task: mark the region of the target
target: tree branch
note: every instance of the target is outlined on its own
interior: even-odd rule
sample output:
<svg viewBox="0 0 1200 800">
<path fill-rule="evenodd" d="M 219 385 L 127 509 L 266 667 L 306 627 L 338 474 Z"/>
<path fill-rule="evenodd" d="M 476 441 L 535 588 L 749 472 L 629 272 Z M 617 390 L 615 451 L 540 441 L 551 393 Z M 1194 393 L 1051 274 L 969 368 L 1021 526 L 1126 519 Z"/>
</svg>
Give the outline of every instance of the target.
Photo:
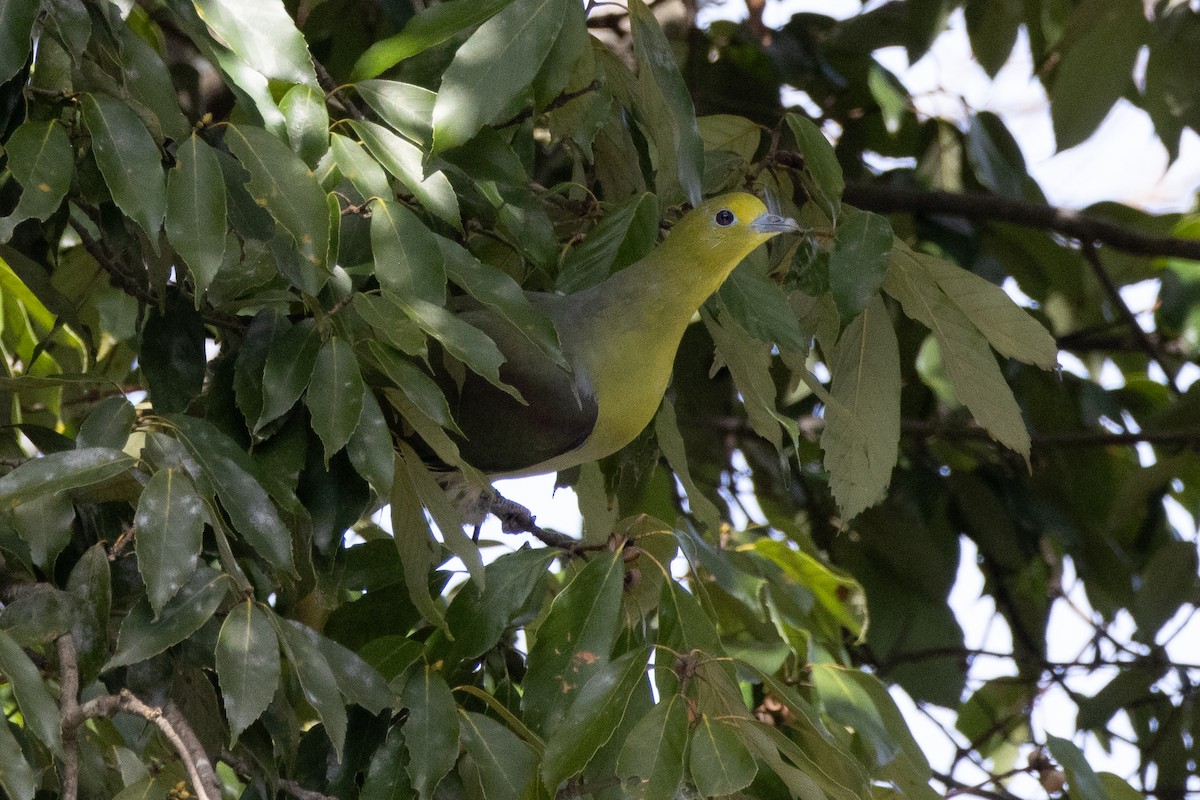
<svg viewBox="0 0 1200 800">
<path fill-rule="evenodd" d="M 875 184 L 849 184 L 842 197 L 847 202 L 864 209 L 879 212 L 909 212 L 937 214 L 1009 223 L 1053 231 L 1077 240 L 1096 242 L 1136 255 L 1176 257 L 1200 261 L 1200 241 L 1144 234 L 1102 219 L 1048 205 L 1015 200 L 991 195 L 918 190 Z"/>
<path fill-rule="evenodd" d="M 60 722 L 64 747 L 63 800 L 76 800 L 78 793 L 78 756 L 77 741 L 78 729 L 89 719 L 110 717 L 120 712 L 136 714 L 156 726 L 176 751 L 184 763 L 198 800 L 221 800 L 221 784 L 211 763 L 190 726 L 178 711 L 171 705 L 165 710 L 147 705 L 125 688 L 115 695 L 109 694 L 96 697 L 81 705 L 78 701 L 79 679 L 76 652 L 71 634 L 67 633 L 57 640 L 60 675 Z"/>
<path fill-rule="evenodd" d="M 308 789 L 293 779 L 280 777 L 277 782 L 279 789 L 300 800 L 338 800 L 335 797 Z M 220 760 L 228 765 L 242 778 L 248 780 L 252 778 L 254 773 L 249 764 L 241 757 L 227 750 L 221 753 Z"/>
<path fill-rule="evenodd" d="M 1092 429 L 1065 431 L 1031 432 L 1031 442 L 1036 445 L 1071 446 L 1091 446 L 1132 445 L 1141 443 L 1164 444 L 1200 445 L 1200 427 L 1173 430 L 1130 432 L 1112 432 L 1100 429 Z M 992 437 L 985 429 L 976 427 L 963 427 L 949 428 L 935 421 L 912 419 L 901 420 L 902 433 L 921 438 L 939 438 L 953 440 L 993 441 Z"/>
</svg>

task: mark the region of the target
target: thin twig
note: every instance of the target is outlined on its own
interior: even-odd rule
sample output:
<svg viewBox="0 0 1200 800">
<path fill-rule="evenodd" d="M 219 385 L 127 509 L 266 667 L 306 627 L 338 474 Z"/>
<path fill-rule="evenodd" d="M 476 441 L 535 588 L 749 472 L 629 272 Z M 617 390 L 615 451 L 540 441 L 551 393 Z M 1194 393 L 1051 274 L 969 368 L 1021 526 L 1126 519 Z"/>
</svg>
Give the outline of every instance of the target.
<svg viewBox="0 0 1200 800">
<path fill-rule="evenodd" d="M 1177 370 L 1168 362 L 1158 346 L 1150 336 L 1141 326 L 1121 295 L 1120 291 L 1102 264 L 1094 240 L 1082 240 L 1081 251 L 1096 277 L 1101 284 L 1111 304 L 1118 315 L 1126 324 L 1136 338 L 1141 348 L 1151 360 L 1157 362 L 1168 377 L 1168 387 L 1173 393 L 1178 394 L 1178 390 L 1175 384 Z"/>
<path fill-rule="evenodd" d="M 367 120 L 366 114 L 360 110 L 354 100 L 346 95 L 343 89 L 320 62 L 313 59 L 314 64 L 319 84 L 326 94 L 326 101 L 344 111 L 356 120 L 361 121 Z"/>
<path fill-rule="evenodd" d="M 293 779 L 280 777 L 277 782 L 278 788 L 299 800 L 337 800 L 337 798 L 306 788 Z M 221 753 L 220 760 L 230 766 L 238 776 L 244 779 L 250 779 L 254 774 L 249 764 L 241 757 L 227 750 Z"/>
<path fill-rule="evenodd" d="M 79 679 L 77 657 L 72 635 L 67 633 L 57 639 L 57 649 L 59 660 L 60 686 L 60 725 L 63 749 L 62 790 L 62 800 L 78 800 L 78 754 L 77 725 L 69 725 L 68 721 L 76 718 L 79 713 L 78 695 L 79 691 Z"/>
<path fill-rule="evenodd" d="M 558 109 L 575 99 L 598 89 L 602 83 L 597 78 L 579 90 L 568 92 L 564 92 L 551 101 L 540 113 L 546 113 Z M 502 129 L 516 125 L 532 117 L 534 112 L 532 107 L 524 109 L 508 120 L 493 126 L 497 129 Z"/>
</svg>

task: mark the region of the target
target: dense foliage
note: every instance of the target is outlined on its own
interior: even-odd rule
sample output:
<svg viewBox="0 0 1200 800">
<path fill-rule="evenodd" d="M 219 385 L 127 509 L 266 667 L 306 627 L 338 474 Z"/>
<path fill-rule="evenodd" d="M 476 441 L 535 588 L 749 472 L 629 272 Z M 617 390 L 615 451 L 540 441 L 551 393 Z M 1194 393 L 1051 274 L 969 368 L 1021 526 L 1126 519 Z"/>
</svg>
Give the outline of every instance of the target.
<svg viewBox="0 0 1200 800">
<path fill-rule="evenodd" d="M 1025 30 L 1061 149 L 1086 141 L 1118 99 L 1144 107 L 1172 154 L 1200 115 L 1200 87 L 1192 74 L 1200 17 L 1188 3 L 1127 0 L 910 0 L 880 4 L 844 21 L 806 13 L 769 32 L 754 1 L 749 24 L 694 27 L 691 4 L 617 5 L 571 0 L 5 0 L 0 6 L 0 346 L 3 350 L 0 504 L 0 787 L 8 797 L 580 797 L 931 798 L 958 791 L 994 799 L 1064 792 L 1077 800 L 1196 794 L 1199 663 L 1180 663 L 1171 641 L 1196 610 L 1196 532 L 1171 526 L 1163 499 L 1200 513 L 1200 393 L 1176 380 L 1200 349 L 1199 220 L 1107 204 L 1070 216 L 1049 208 L 999 117 L 979 112 L 965 126 L 918 116 L 904 86 L 872 54 L 897 45 L 917 60 L 961 7 L 976 60 L 994 77 Z M 754 190 L 807 228 L 751 255 L 706 305 L 684 340 L 669 393 L 652 427 L 622 453 L 558 477 L 580 495 L 582 543 L 539 529 L 547 548 L 474 542 L 422 454 L 484 481 L 457 453 L 452 412 L 428 369 L 431 357 L 501 384 L 499 350 L 449 309 L 465 294 L 516 324 L 550 362 L 561 358 L 553 329 L 519 290 L 578 291 L 644 256 L 690 201 L 731 189 Z M 1010 650 L 972 651 L 947 601 L 969 540 Z M 903 690 L 921 709 L 950 709 L 956 755 L 934 770 L 888 690 Z M 1069 662 L 1048 656 L 1047 619 L 1079 587 L 1091 643 Z M 1029 721 L 1048 688 L 1065 688 L 1079 715 L 1055 737 Z M 1161 283 L 1150 332 L 1140 327 L 1119 288 L 1151 278 Z M 1132 772 L 1116 776 L 1082 755 L 1087 742 L 1135 752 Z M 780 106 L 784 85 L 807 93 L 806 110 Z M 981 681 L 970 666 L 984 656 L 1003 664 Z M 1065 353 L 1083 366 L 1055 372 Z"/>
</svg>

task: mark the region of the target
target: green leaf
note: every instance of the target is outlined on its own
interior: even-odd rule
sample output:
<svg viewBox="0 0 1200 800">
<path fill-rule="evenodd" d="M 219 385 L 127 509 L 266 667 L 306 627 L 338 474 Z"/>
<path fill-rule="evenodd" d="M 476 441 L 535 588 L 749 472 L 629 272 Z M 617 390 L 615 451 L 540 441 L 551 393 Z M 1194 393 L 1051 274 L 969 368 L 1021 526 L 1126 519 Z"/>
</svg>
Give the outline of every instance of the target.
<svg viewBox="0 0 1200 800">
<path fill-rule="evenodd" d="M 76 448 L 101 447 L 120 450 L 124 448 L 136 423 L 136 412 L 133 406 L 125 396 L 114 396 L 102 400 L 93 407 L 87 418 L 80 427 L 76 440 Z"/>
<path fill-rule="evenodd" d="M 214 426 L 206 421 L 183 415 L 171 415 L 167 420 L 177 428 L 180 439 L 195 459 L 199 474 L 191 475 L 204 495 L 216 494 L 238 533 L 269 563 L 281 572 L 294 573 L 291 532 L 284 524 L 258 478 L 254 464 L 247 454 Z"/>
<path fill-rule="evenodd" d="M 143 596 L 134 605 L 121 625 L 116 652 L 102 669 L 106 671 L 144 661 L 187 639 L 211 618 L 229 592 L 230 584 L 227 575 L 201 565 L 155 617 L 147 597 Z"/>
<path fill-rule="evenodd" d="M 523 549 L 501 556 L 486 567 L 484 589 L 474 582 L 465 584 L 454 597 L 446 614 L 447 629 L 453 632 L 453 639 L 443 631 L 435 631 L 427 641 L 425 650 L 427 662 L 454 665 L 478 658 L 497 644 L 507 628 L 529 600 L 531 594 L 544 576 L 554 553 L 548 549 Z"/>
<path fill-rule="evenodd" d="M 355 89 L 371 108 L 394 130 L 427 152 L 431 148 L 433 135 L 432 120 L 436 94 L 426 88 L 402 82 L 386 80 L 367 80 L 355 84 Z"/>
<path fill-rule="evenodd" d="M 755 540 L 754 549 L 781 567 L 788 576 L 811 591 L 821 605 L 832 617 L 854 637 L 861 636 L 867 626 L 866 602 L 862 586 L 851 577 L 839 573 L 813 556 L 776 539 L 764 537 Z"/>
<path fill-rule="evenodd" d="M 691 95 L 675 60 L 674 53 L 656 18 L 642 0 L 629 0 L 629 12 L 634 58 L 638 66 L 638 87 L 642 103 L 638 110 L 646 117 L 650 136 L 659 150 L 658 195 L 665 200 L 671 197 L 676 186 L 693 206 L 701 201 L 701 183 L 704 167 L 704 147 L 696 120 Z"/>
<path fill-rule="evenodd" d="M 201 549 L 204 524 L 203 503 L 188 476 L 179 469 L 160 469 L 151 477 L 139 499 L 134 521 L 137 528 L 135 542 L 139 570 L 146 584 L 147 597 L 156 616 L 195 571 Z"/>
<path fill-rule="evenodd" d="M 20 744 L 10 728 L 7 719 L 0 719 L 0 786 L 11 800 L 33 800 L 38 786 L 36 775 L 25 757 Z M 0 13 L 0 24 L 7 22 Z M 0 27 L 0 31 L 4 31 L 4 27 Z"/>
<path fill-rule="evenodd" d="M 267 352 L 262 378 L 262 411 L 253 427 L 255 433 L 290 409 L 309 385 L 322 344 L 321 335 L 314 319 L 306 318 L 286 330 L 276 333 Z"/>
<path fill-rule="evenodd" d="M 13 524 L 19 536 L 28 543 L 32 562 L 45 570 L 52 573 L 56 558 L 69 544 L 73 534 L 76 515 L 74 505 L 69 494 L 64 491 L 37 496 L 13 509 Z"/>
<path fill-rule="evenodd" d="M 366 346 L 383 373 L 409 400 L 438 425 L 456 433 L 462 434 L 451 415 L 451 411 L 445 395 L 437 383 L 411 361 L 403 357 L 392 348 L 377 341 L 369 341 Z"/>
<path fill-rule="evenodd" d="M 658 703 L 636 723 L 623 744 L 616 766 L 616 773 L 627 785 L 627 790 L 635 800 L 656 800 L 660 798 L 675 797 L 684 772 L 684 761 L 689 729 L 686 697 L 674 694 Z"/>
<path fill-rule="evenodd" d="M 458 50 L 443 74 L 433 112 L 433 152 L 438 153 L 464 144 L 530 86 L 553 46 L 563 24 L 565 5 L 561 0 L 515 0 L 482 24 Z"/>
<path fill-rule="evenodd" d="M 459 729 L 462 746 L 475 762 L 484 796 L 490 800 L 519 800 L 526 796 L 525 791 L 534 776 L 535 758 L 529 747 L 508 728 L 491 718 L 478 713 L 459 711 Z"/>
<path fill-rule="evenodd" d="M 551 790 L 568 777 L 579 774 L 596 753 L 612 736 L 624 717 L 626 709 L 638 686 L 646 680 L 646 668 L 651 649 L 647 647 L 628 652 L 593 671 L 558 724 L 551 731 L 541 765 L 541 774 L 544 784 Z"/>
<path fill-rule="evenodd" d="M 61 757 L 62 753 L 60 718 L 58 705 L 48 691 L 39 669 L 15 641 L 4 632 L 0 630 L 0 673 L 7 677 L 9 685 L 24 718 L 26 726 L 53 752 Z"/>
<path fill-rule="evenodd" d="M 82 118 L 91 136 L 91 146 L 98 166 L 116 205 L 145 231 L 152 243 L 157 242 L 166 211 L 166 187 L 159 148 L 136 113 L 126 104 L 115 98 L 101 94 L 86 93 L 82 97 Z"/>
<path fill-rule="evenodd" d="M 406 442 L 400 441 L 398 449 L 401 459 L 421 502 L 433 518 L 441 533 L 443 542 L 447 549 L 462 560 L 473 580 L 482 587 L 486 585 L 486 577 L 478 546 L 463 532 L 463 524 L 457 507 L 450 500 L 447 493 L 411 447 Z"/>
<path fill-rule="evenodd" d="M 699 117 L 697 121 L 700 134 L 706 151 L 724 151 L 736 153 L 746 163 L 751 162 L 758 149 L 762 137 L 763 129 L 758 123 L 741 116 L 726 114 L 717 114 Z"/>
<path fill-rule="evenodd" d="M 583 242 L 569 251 L 564 259 L 556 281 L 556 289 L 568 295 L 600 282 L 616 271 L 635 262 L 650 252 L 658 239 L 658 203 L 653 194 L 640 193 L 626 200 L 605 216 L 587 235 Z"/>
<path fill-rule="evenodd" d="M 304 84 L 316 87 L 317 81 L 304 36 L 297 29 L 281 0 L 257 0 L 251 4 L 237 0 L 192 0 L 196 12 L 224 44 L 249 66 L 266 78 L 288 84 Z"/>
<path fill-rule="evenodd" d="M 346 740 L 347 724 L 347 711 L 337 687 L 337 679 L 328 661 L 320 649 L 301 628 L 300 624 L 287 620 L 282 620 L 272 613 L 271 618 L 285 653 L 298 679 L 305 698 L 316 712 L 339 758 L 343 757 Z"/>
<path fill-rule="evenodd" d="M 364 386 L 361 412 L 353 433 L 346 444 L 347 454 L 355 469 L 372 487 L 378 496 L 385 497 L 390 489 L 394 479 L 394 454 L 389 426 L 375 395 L 369 386 Z"/>
<path fill-rule="evenodd" d="M 33 26 L 38 14 L 40 4 L 39 0 L 9 0 L 0 5 L 0 83 L 4 83 L 14 76 L 25 64 L 31 49 L 31 39 Z"/>
<path fill-rule="evenodd" d="M 619 553 L 602 552 L 595 555 L 554 600 L 546 618 L 537 628 L 535 641 L 529 651 L 522 703 L 525 722 L 536 731 L 545 732 L 553 730 L 566 709 L 592 674 L 607 663 L 620 622 L 620 602 L 624 578 L 624 567 Z"/>
<path fill-rule="evenodd" d="M 359 142 L 337 133 L 331 133 L 331 147 L 337 168 L 345 178 L 349 180 L 364 200 L 389 198 L 392 192 L 387 174 L 375 159 L 371 157 Z"/>
<path fill-rule="evenodd" d="M 1023 456 L 1028 464 L 1030 448 L 1029 434 L 1011 390 L 1006 383 L 986 340 L 966 315 L 956 307 L 924 272 L 919 261 L 905 248 L 896 247 L 893 253 L 884 286 L 885 291 L 900 302 L 906 315 L 919 321 L 933 331 L 948 375 L 958 398 L 971 412 L 975 419 L 998 441 Z"/>
<path fill-rule="evenodd" d="M 377 76 L 403 60 L 445 41 L 458 32 L 483 22 L 511 3 L 514 0 L 475 0 L 465 3 L 441 3 L 428 7 L 410 19 L 401 32 L 381 41 L 375 43 L 362 54 L 352 69 L 351 81 L 359 81 Z"/>
<path fill-rule="evenodd" d="M 1078 747 L 1069 740 L 1048 734 L 1046 740 L 1048 749 L 1052 757 L 1063 767 L 1067 777 L 1067 788 L 1073 800 L 1109 800 L 1109 796 L 1101 779 L 1092 768 Z"/>
<path fill-rule="evenodd" d="M 407 469 L 400 463 L 395 471 L 395 479 L 388 498 L 391 511 L 391 520 L 394 539 L 403 569 L 404 582 L 412 603 L 426 620 L 446 631 L 446 626 L 443 609 L 430 594 L 429 575 L 435 565 L 431 530 L 417 491 Z"/>
<path fill-rule="evenodd" d="M 485 334 L 442 307 L 419 299 L 396 298 L 397 302 L 412 321 L 425 332 L 439 341 L 449 355 L 465 364 L 475 372 L 497 387 L 523 402 L 519 391 L 501 380 L 499 370 L 505 358 L 493 341 Z"/>
<path fill-rule="evenodd" d="M 258 205 L 265 208 L 291 238 L 307 269 L 296 287 L 310 294 L 318 292 L 328 278 L 326 261 L 330 232 L 326 196 L 317 179 L 302 160 L 284 143 L 261 128 L 245 125 L 228 125 L 225 142 L 250 175 L 245 187 Z"/>
<path fill-rule="evenodd" d="M 832 147 L 819 128 L 808 118 L 793 112 L 787 114 L 785 118 L 796 142 L 797 146 L 804 158 L 804 170 L 802 182 L 809 195 L 832 221 L 837 222 L 841 208 L 841 199 L 845 186 L 842 171 Z"/>
<path fill-rule="evenodd" d="M 29 119 L 16 129 L 4 144 L 10 170 L 23 190 L 17 207 L 10 216 L 0 220 L 0 241 L 8 241 L 18 223 L 30 218 L 45 220 L 60 207 L 75 172 L 75 155 L 65 128 L 57 120 L 39 121 Z"/>
<path fill-rule="evenodd" d="M 1112 2 L 1080 4 L 1070 22 L 1086 25 L 1087 29 L 1070 42 L 1056 67 L 1049 91 L 1051 116 L 1058 150 L 1065 150 L 1083 142 L 1097 129 L 1114 104 L 1132 88 L 1134 66 L 1140 49 L 1148 41 L 1150 29 L 1143 5 L 1137 0 L 1116 0 Z"/>
<path fill-rule="evenodd" d="M 440 170 L 431 170 L 426 174 L 423 152 L 414 145 L 383 127 L 367 121 L 355 121 L 351 125 L 363 143 L 379 163 L 391 174 L 432 214 L 459 231 L 463 230 L 457 195 L 444 172 Z"/>
<path fill-rule="evenodd" d="M 176 166 L 168 173 L 165 227 L 168 239 L 187 265 L 193 277 L 197 305 L 224 261 L 226 242 L 227 220 L 226 195 L 218 158 L 212 148 L 197 135 L 193 135 L 178 148 Z"/>
<path fill-rule="evenodd" d="M 404 728 L 400 726 L 393 726 L 388 731 L 386 739 L 375 751 L 372 755 L 359 796 L 360 800 L 409 800 L 413 795 L 413 790 L 404 766 L 405 743 Z"/>
<path fill-rule="evenodd" d="M 353 349 L 344 339 L 333 336 L 320 347 L 306 394 L 306 403 L 311 415 L 313 428 L 324 445 L 325 463 L 348 442 L 358 424 L 362 411 L 363 394 L 365 387 Z"/>
<path fill-rule="evenodd" d="M 72 628 L 81 672 L 81 679 L 86 682 L 94 677 L 100 665 L 107 660 L 109 643 L 108 627 L 112 595 L 110 567 L 104 543 L 97 543 L 85 551 L 68 576 L 66 587 L 68 593 L 61 593 L 60 600 L 66 597 L 76 597 L 80 606 L 78 615 Z M 54 630 L 54 624 L 38 624 L 42 631 Z M 85 614 L 91 617 L 86 620 L 82 618 Z"/>
<path fill-rule="evenodd" d="M 564 368 L 569 366 L 560 349 L 556 330 L 548 317 L 532 304 L 520 285 L 505 272 L 484 264 L 467 250 L 456 243 L 441 237 L 436 237 L 444 259 L 445 269 L 451 280 L 481 304 L 491 309 L 555 363 Z"/>
<path fill-rule="evenodd" d="M 307 637 L 320 649 L 336 675 L 338 688 L 346 702 L 359 705 L 372 714 L 379 714 L 383 709 L 394 707 L 393 698 L 387 683 L 376 669 L 356 653 L 340 644 L 294 621 L 288 622 L 300 632 Z"/>
<path fill-rule="evenodd" d="M 101 447 L 94 447 L 51 454 L 25 462 L 0 479 L 0 508 L 12 508 L 39 496 L 97 484 L 122 474 L 136 464 L 135 459 L 118 450 Z"/>
<path fill-rule="evenodd" d="M 707 714 L 701 714 L 700 720 L 692 734 L 688 770 L 700 796 L 713 797 L 735 793 L 748 786 L 757 774 L 757 766 L 736 727 L 720 720 L 715 720 Z"/>
<path fill-rule="evenodd" d="M 289 323 L 280 309 L 263 309 L 256 314 L 249 324 L 235 358 L 235 370 L 233 384 L 236 405 L 243 415 L 248 425 L 252 427 L 262 414 L 264 388 L 263 375 L 269 348 L 274 338 L 280 335 Z"/>
<path fill-rule="evenodd" d="M 891 225 L 885 217 L 848 207 L 837 224 L 835 241 L 829 256 L 829 283 L 843 326 L 847 325 L 871 304 L 883 282 L 893 241 Z"/>
<path fill-rule="evenodd" d="M 274 696 L 279 683 L 281 668 L 278 640 L 268 614 L 254 601 L 247 599 L 232 607 L 221 627 L 215 648 L 215 666 L 220 685 L 225 713 L 229 721 L 229 738 L 232 745 L 245 730 L 263 714 Z"/>
<path fill-rule="evenodd" d="M 402 696 L 404 707 L 408 709 L 409 717 L 404 727 L 409 760 L 407 771 L 415 788 L 422 800 L 432 797 L 438 784 L 453 767 L 457 757 L 459 725 L 457 708 L 449 687 L 441 674 L 426 664 L 414 673 L 405 684 Z"/>
<path fill-rule="evenodd" d="M 1196 598 L 1198 585 L 1198 559 L 1197 550 L 1193 543 L 1186 541 L 1174 541 L 1160 545 L 1143 568 L 1140 585 L 1129 610 L 1138 628 L 1137 638 L 1142 642 L 1152 643 L 1159 628 L 1172 618 L 1183 606 Z"/>
<path fill-rule="evenodd" d="M 761 341 L 797 354 L 808 353 L 812 337 L 801 330 L 800 323 L 785 294 L 760 266 L 765 264 L 765 258 L 755 253 L 738 265 L 718 291 L 718 295 L 728 311 L 746 331 Z"/>
<path fill-rule="evenodd" d="M 846 521 L 884 498 L 897 457 L 900 434 L 900 356 L 895 332 L 889 315 L 879 295 L 875 294 L 875 299 L 844 332 L 830 359 L 832 368 L 831 399 L 825 410 L 825 426 L 820 442 L 825 454 L 824 463 L 830 474 L 830 487 Z"/>
<path fill-rule="evenodd" d="M 661 451 L 672 471 L 684 488 L 692 513 L 710 532 L 719 530 L 721 522 L 720 512 L 714 503 L 699 488 L 693 479 L 689 468 L 684 438 L 680 431 L 674 405 L 668 397 L 664 397 L 654 422 L 655 434 Z"/>
<path fill-rule="evenodd" d="M 965 20 L 972 51 L 976 59 L 989 77 L 994 79 L 1009 57 L 1016 43 L 1024 9 L 1021 0 L 968 0 L 965 9 Z"/>
<path fill-rule="evenodd" d="M 1058 346 L 1053 336 L 1026 311 L 1018 306 L 1002 288 L 971 272 L 932 256 L 917 254 L 916 257 L 946 295 L 973 323 L 1001 355 L 1046 369 L 1056 369 Z"/>
<path fill-rule="evenodd" d="M 316 86 L 301 84 L 291 87 L 280 102 L 280 110 L 284 114 L 289 143 L 299 157 L 314 170 L 330 146 L 329 118 L 324 95 Z"/>
<path fill-rule="evenodd" d="M 376 275 L 382 287 L 396 297 L 405 300 L 415 299 L 441 306 L 445 303 L 446 279 L 443 256 L 436 237 L 407 207 L 390 200 L 373 203 L 370 227 L 370 235 Z"/>
<path fill-rule="evenodd" d="M 150 397 L 157 413 L 163 414 L 184 411 L 202 393 L 207 363 L 205 345 L 206 334 L 202 317 L 180 292 L 169 292 L 162 309 L 154 308 L 149 314 L 141 335 L 138 355 L 140 367 L 148 385 Z"/>
</svg>

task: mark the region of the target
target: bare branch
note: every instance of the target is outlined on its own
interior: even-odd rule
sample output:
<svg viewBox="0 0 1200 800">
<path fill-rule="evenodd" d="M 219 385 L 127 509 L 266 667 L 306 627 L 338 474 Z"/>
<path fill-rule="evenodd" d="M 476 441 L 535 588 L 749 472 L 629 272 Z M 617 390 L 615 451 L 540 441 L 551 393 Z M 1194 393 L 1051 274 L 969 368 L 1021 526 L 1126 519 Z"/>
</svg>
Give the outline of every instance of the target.
<svg viewBox="0 0 1200 800">
<path fill-rule="evenodd" d="M 79 679 L 77 657 L 72 635 L 68 633 L 60 637 L 56 642 L 59 661 L 60 683 L 60 724 L 63 749 L 62 794 L 63 800 L 78 800 L 78 756 L 77 725 L 67 723 L 78 717 L 79 711 L 78 697 L 79 687 Z"/>
<path fill-rule="evenodd" d="M 1176 257 L 1200 261 L 1200 240 L 1189 240 L 1144 234 L 1109 221 L 1044 204 L 1031 203 L 991 195 L 919 190 L 873 184 L 851 184 L 846 187 L 843 197 L 848 203 L 867 210 L 882 212 L 909 212 L 937 214 L 1009 223 L 1053 231 L 1077 240 L 1097 242 L 1135 255 Z"/>
</svg>

